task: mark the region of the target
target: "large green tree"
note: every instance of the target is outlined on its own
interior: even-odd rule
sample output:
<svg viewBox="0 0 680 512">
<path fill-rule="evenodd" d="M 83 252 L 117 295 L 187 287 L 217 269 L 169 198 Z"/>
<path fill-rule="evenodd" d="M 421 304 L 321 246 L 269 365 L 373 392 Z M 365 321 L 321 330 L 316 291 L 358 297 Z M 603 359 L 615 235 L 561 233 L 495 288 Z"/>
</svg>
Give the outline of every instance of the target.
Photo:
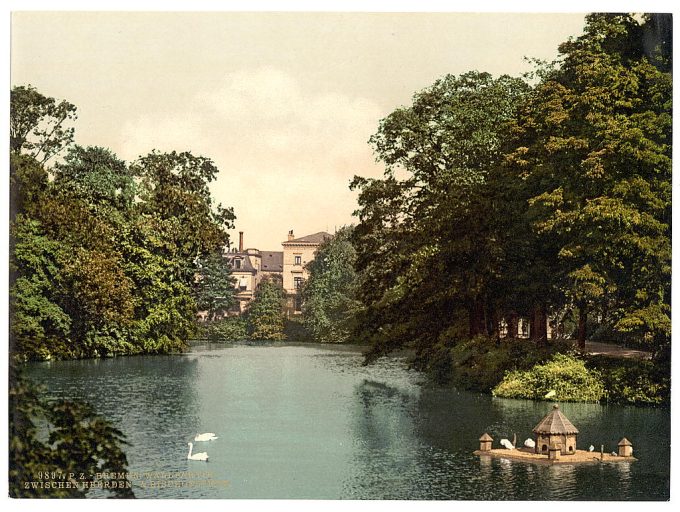
<svg viewBox="0 0 680 512">
<path fill-rule="evenodd" d="M 44 163 L 56 155 L 73 141 L 74 128 L 67 125 L 76 118 L 76 107 L 65 100 L 58 102 L 53 98 L 45 96 L 30 86 L 16 86 L 11 90 L 10 105 L 10 147 L 12 152 L 28 154 L 40 163 Z"/>
<path fill-rule="evenodd" d="M 216 177 L 219 171 L 210 158 L 195 156 L 188 152 L 159 153 L 154 151 L 136 161 L 132 166 L 133 173 L 140 178 L 140 212 L 152 219 L 165 241 L 165 254 L 183 263 L 181 278 L 190 285 L 194 277 L 196 259 L 207 255 L 224 247 L 228 241 L 227 229 L 233 228 L 234 215 L 233 210 L 214 203 L 210 193 L 209 185 Z"/>
<path fill-rule="evenodd" d="M 194 294 L 198 309 L 202 311 L 207 311 L 209 320 L 215 320 L 218 314 L 227 310 L 236 303 L 234 286 L 235 280 L 231 273 L 227 260 L 223 256 L 221 251 L 216 251 L 199 260 L 197 277 L 194 286 Z"/>
<path fill-rule="evenodd" d="M 427 352 L 445 329 L 456 327 L 458 333 L 469 335 L 486 334 L 496 330 L 502 310 L 498 295 L 502 288 L 500 267 L 504 251 L 498 232 L 501 226 L 495 213 L 497 208 L 492 191 L 491 178 L 501 162 L 507 124 L 528 88 L 522 80 L 505 76 L 495 79 L 487 73 L 471 72 L 457 77 L 448 75 L 414 96 L 411 107 L 400 108 L 381 121 L 379 130 L 371 139 L 378 157 L 386 166 L 385 177 L 381 179 L 355 178 L 351 186 L 360 190 L 358 215 L 360 220 L 354 235 L 354 244 L 357 249 L 357 267 L 362 279 L 359 296 L 365 306 L 360 335 L 373 339 L 376 354 L 415 341 L 420 354 Z"/>
<path fill-rule="evenodd" d="M 219 171 L 209 159 L 185 153 L 151 153 L 129 166 L 106 148 L 71 146 L 72 133 L 63 126 L 76 107 L 43 96 L 32 88 L 17 87 L 12 90 L 12 146 L 10 172 L 12 190 L 11 319 L 13 355 L 21 359 L 67 358 L 167 352 L 183 349 L 195 330 L 196 302 L 227 300 L 226 290 L 203 290 L 199 298 L 195 294 L 197 264 L 223 247 L 229 239 L 225 230 L 233 225 L 233 211 L 214 204 L 208 187 Z M 62 160 L 49 169 L 42 161 L 46 151 L 52 154 L 69 147 Z"/>
<path fill-rule="evenodd" d="M 598 14 L 588 16 L 584 35 L 560 45 L 561 62 L 559 66 L 547 73 L 523 107 L 514 131 L 513 150 L 509 155 L 508 161 L 516 179 L 523 183 L 528 206 L 526 217 L 538 235 L 552 240 L 557 246 L 556 278 L 566 297 L 580 312 L 579 341 L 583 347 L 587 314 L 593 311 L 615 331 L 631 333 L 663 345 L 670 336 L 671 202 L 671 109 L 672 85 L 667 56 L 664 52 L 665 32 L 650 32 L 650 22 L 659 27 L 659 16 L 647 17 L 643 23 L 629 15 Z"/>
<path fill-rule="evenodd" d="M 354 324 L 361 304 L 356 298 L 358 279 L 354 266 L 356 259 L 356 252 L 351 240 L 353 227 L 343 227 L 331 238 L 320 245 L 313 260 L 306 265 L 309 275 L 301 290 L 304 325 L 316 342 L 345 342 L 349 340 L 355 326 Z"/>
<path fill-rule="evenodd" d="M 254 299 L 250 302 L 246 311 L 246 315 L 248 326 L 248 333 L 250 338 L 256 340 L 281 340 L 285 338 L 284 331 L 284 307 L 285 303 L 284 292 L 281 284 L 267 277 L 260 282 L 255 292 Z"/>
</svg>

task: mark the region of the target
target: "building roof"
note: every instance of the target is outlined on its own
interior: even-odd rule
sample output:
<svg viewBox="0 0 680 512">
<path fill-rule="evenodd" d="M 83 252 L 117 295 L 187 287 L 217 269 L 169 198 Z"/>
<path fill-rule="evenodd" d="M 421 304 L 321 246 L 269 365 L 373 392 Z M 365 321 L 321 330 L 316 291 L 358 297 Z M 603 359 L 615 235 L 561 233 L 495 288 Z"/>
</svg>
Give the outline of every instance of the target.
<svg viewBox="0 0 680 512">
<path fill-rule="evenodd" d="M 618 446 L 632 446 L 632 443 L 624 437 L 620 442 L 619 440 Z"/>
<path fill-rule="evenodd" d="M 558 405 L 556 404 L 551 412 L 545 416 L 533 430 L 534 433 L 541 434 L 578 434 L 578 430 L 561 412 Z"/>
<path fill-rule="evenodd" d="M 333 237 L 332 235 L 326 232 L 320 232 L 293 239 L 282 242 L 283 245 L 290 244 L 296 244 L 300 243 L 305 244 L 319 244 Z"/>
<path fill-rule="evenodd" d="M 251 265 L 249 255 L 245 253 L 227 253 L 226 257 L 233 273 L 236 272 L 245 272 L 254 273 L 257 271 L 256 268 Z M 242 263 L 240 268 L 234 268 L 234 259 L 241 259 Z"/>
<path fill-rule="evenodd" d="M 283 272 L 283 251 L 261 251 L 261 270 L 265 272 Z"/>
<path fill-rule="evenodd" d="M 479 439 L 479 441 L 493 441 L 493 439 L 488 433 L 484 433 Z"/>
</svg>

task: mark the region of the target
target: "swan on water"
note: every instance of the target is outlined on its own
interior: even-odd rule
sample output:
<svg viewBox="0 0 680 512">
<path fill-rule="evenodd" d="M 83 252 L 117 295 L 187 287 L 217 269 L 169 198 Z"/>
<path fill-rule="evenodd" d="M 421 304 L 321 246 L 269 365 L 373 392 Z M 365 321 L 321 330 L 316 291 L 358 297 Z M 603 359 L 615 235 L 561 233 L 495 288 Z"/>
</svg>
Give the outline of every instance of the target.
<svg viewBox="0 0 680 512">
<path fill-rule="evenodd" d="M 189 452 L 187 456 L 188 461 L 189 460 L 204 461 L 208 461 L 208 456 L 207 452 L 203 452 L 192 454 L 193 447 L 193 443 L 189 442 L 188 444 L 189 448 Z"/>
<path fill-rule="evenodd" d="M 198 432 L 193 440 L 197 442 L 210 441 L 217 439 L 219 437 L 214 434 L 216 433 L 208 433 L 198 434 Z"/>
<path fill-rule="evenodd" d="M 500 443 L 504 448 L 512 450 L 514 447 L 512 443 L 507 439 L 506 440 L 505 438 L 500 440 Z"/>
<path fill-rule="evenodd" d="M 528 448 L 535 448 L 535 442 L 533 439 L 529 438 L 524 441 L 524 446 Z"/>
</svg>

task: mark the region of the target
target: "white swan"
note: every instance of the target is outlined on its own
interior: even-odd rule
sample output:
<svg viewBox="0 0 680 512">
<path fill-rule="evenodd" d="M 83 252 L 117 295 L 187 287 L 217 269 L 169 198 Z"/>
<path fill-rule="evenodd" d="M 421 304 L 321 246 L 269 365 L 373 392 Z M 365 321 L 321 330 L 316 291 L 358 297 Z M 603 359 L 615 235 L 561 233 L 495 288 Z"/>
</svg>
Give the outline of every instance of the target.
<svg viewBox="0 0 680 512">
<path fill-rule="evenodd" d="M 193 443 L 189 442 L 188 444 L 189 448 L 189 452 L 187 456 L 188 461 L 189 460 L 204 461 L 208 461 L 208 456 L 207 452 L 203 452 L 192 454 L 193 447 Z"/>
<path fill-rule="evenodd" d="M 193 440 L 197 442 L 210 441 L 217 439 L 219 437 L 214 434 L 216 433 L 208 433 L 198 434 L 198 432 Z"/>
<path fill-rule="evenodd" d="M 500 443 L 504 448 L 512 450 L 514 447 L 512 443 L 507 439 L 502 439 L 501 438 Z"/>
<path fill-rule="evenodd" d="M 593 452 L 595 448 L 593 445 L 590 445 L 588 449 L 589 452 Z"/>
<path fill-rule="evenodd" d="M 528 448 L 535 448 L 535 442 L 533 439 L 529 438 L 524 441 L 524 446 Z"/>
</svg>

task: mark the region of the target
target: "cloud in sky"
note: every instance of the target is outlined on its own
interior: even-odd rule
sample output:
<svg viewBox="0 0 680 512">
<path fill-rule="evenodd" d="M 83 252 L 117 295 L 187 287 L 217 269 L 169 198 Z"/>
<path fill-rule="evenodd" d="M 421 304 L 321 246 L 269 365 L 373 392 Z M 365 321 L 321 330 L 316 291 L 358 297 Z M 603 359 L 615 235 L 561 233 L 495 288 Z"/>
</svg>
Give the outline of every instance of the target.
<svg viewBox="0 0 680 512">
<path fill-rule="evenodd" d="M 220 170 L 219 178 L 212 188 L 216 201 L 235 207 L 238 229 L 246 232 L 246 245 L 277 250 L 291 228 L 300 236 L 321 230 L 330 230 L 352 221 L 351 213 L 356 207 L 355 194 L 347 189 L 353 174 L 378 175 L 382 169 L 375 162 L 367 141 L 384 114 L 376 103 L 368 99 L 327 91 L 306 93 L 300 79 L 274 65 L 228 72 L 204 89 L 198 89 L 191 100 L 160 115 L 142 115 L 126 122 L 121 128 L 120 139 L 126 153 L 120 155 L 129 160 L 154 148 L 163 151 L 186 150 L 212 158 Z"/>
<path fill-rule="evenodd" d="M 353 175 L 377 176 L 381 169 L 366 141 L 377 129 L 379 120 L 401 105 L 409 105 L 412 94 L 447 73 L 459 74 L 473 69 L 516 76 L 532 67 L 522 60 L 525 55 L 547 59 L 555 58 L 558 44 L 583 30 L 583 14 L 272 12 L 47 12 L 22 11 L 12 13 L 12 85 L 33 84 L 42 93 L 77 105 L 76 143 L 108 147 L 128 162 L 152 150 L 187 150 L 212 158 L 222 172 L 212 188 L 218 201 L 235 208 L 238 229 L 245 232 L 246 244 L 263 249 L 278 249 L 289 228 L 302 235 L 349 223 L 357 201 L 347 185 Z"/>
</svg>

